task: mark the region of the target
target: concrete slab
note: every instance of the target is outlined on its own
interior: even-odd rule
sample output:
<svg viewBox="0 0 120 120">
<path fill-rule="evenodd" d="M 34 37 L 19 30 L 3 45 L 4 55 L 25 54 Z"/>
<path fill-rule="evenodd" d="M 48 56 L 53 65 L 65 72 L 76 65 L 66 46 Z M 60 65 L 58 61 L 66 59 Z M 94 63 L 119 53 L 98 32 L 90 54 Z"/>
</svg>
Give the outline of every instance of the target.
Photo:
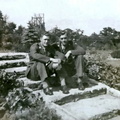
<svg viewBox="0 0 120 120">
<path fill-rule="evenodd" d="M 17 67 L 27 66 L 27 65 L 29 61 L 30 60 L 24 59 L 21 59 L 17 60 L 8 60 L 0 61 L 0 69 L 4 69 L 8 68 Z"/>
<path fill-rule="evenodd" d="M 62 107 L 70 112 L 78 118 L 80 119 L 81 117 L 85 119 L 86 120 L 90 119 L 90 118 L 95 116 L 96 115 L 102 114 L 108 112 L 112 111 L 113 110 L 120 109 L 120 99 L 113 96 L 106 94 L 108 95 L 102 95 L 95 97 L 86 99 L 80 100 L 76 102 L 67 103 L 67 104 L 60 106 Z"/>
<path fill-rule="evenodd" d="M 21 59 L 17 60 L 6 60 L 0 61 L 0 66 L 6 63 L 11 63 L 24 62 L 29 62 L 29 60 L 27 59 Z"/>
</svg>

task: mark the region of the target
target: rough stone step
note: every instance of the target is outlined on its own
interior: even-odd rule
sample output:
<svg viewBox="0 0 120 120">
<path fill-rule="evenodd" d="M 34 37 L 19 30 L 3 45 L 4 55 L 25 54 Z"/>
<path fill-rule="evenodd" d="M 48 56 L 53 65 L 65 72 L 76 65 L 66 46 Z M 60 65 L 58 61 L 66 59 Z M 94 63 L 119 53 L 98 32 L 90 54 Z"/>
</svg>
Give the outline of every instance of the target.
<svg viewBox="0 0 120 120">
<path fill-rule="evenodd" d="M 76 102 L 82 99 L 89 98 L 90 98 L 104 94 L 106 94 L 106 90 L 107 92 L 106 88 L 103 88 L 99 89 L 95 89 L 92 91 L 85 91 L 85 92 L 72 95 L 67 96 L 63 98 L 62 99 L 55 102 L 55 103 L 59 105 L 63 105 L 67 103 L 74 102 Z"/>
<path fill-rule="evenodd" d="M 22 59 L 28 58 L 28 53 L 0 53 L 0 60 L 9 60 Z"/>
<path fill-rule="evenodd" d="M 16 80 L 23 82 L 25 87 L 28 87 L 33 89 L 38 88 L 39 84 L 40 86 L 41 81 L 33 81 L 25 77 L 21 77 L 23 78 L 19 78 Z"/>
<path fill-rule="evenodd" d="M 17 67 L 9 68 L 5 69 L 5 72 L 10 73 L 16 72 L 17 74 L 24 75 L 27 68 L 27 66 L 22 66 L 24 67 Z"/>
<path fill-rule="evenodd" d="M 78 88 L 70 88 L 69 93 L 70 94 L 63 94 L 63 92 L 59 89 L 53 89 L 54 96 L 53 94 L 52 96 L 46 95 L 42 92 L 44 91 L 39 90 L 34 92 L 36 93 L 40 92 L 42 97 L 43 97 L 46 102 L 53 102 L 59 105 L 61 105 L 71 102 L 75 102 L 81 99 L 89 98 L 94 97 L 100 95 L 106 94 L 106 85 L 99 83 L 97 83 L 99 84 L 88 88 L 86 88 L 83 90 L 78 90 Z"/>
<path fill-rule="evenodd" d="M 24 55 L 15 55 L 11 56 L 0 56 L 0 60 L 12 60 L 21 59 L 25 59 L 27 57 Z"/>
<path fill-rule="evenodd" d="M 29 58 L 28 53 L 0 53 L 0 69 L 4 69 L 8 68 L 17 67 L 26 66 L 29 61 Z"/>
<path fill-rule="evenodd" d="M 8 60 L 0 61 L 0 69 L 4 69 L 8 68 L 17 67 L 27 66 L 27 63 L 30 61 L 27 59 L 21 59 L 19 60 Z"/>
</svg>

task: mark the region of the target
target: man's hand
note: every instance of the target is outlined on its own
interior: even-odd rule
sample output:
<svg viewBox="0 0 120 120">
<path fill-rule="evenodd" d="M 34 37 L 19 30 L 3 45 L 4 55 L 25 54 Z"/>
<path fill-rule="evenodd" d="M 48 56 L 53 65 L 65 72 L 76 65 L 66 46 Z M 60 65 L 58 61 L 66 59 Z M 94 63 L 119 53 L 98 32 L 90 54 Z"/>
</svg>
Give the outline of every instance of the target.
<svg viewBox="0 0 120 120">
<path fill-rule="evenodd" d="M 50 61 L 54 63 L 59 64 L 61 63 L 61 59 L 55 58 L 57 59 L 51 58 L 50 57 Z"/>
<path fill-rule="evenodd" d="M 61 59 L 55 58 L 57 59 L 51 58 L 50 57 L 50 61 L 53 62 L 52 67 L 54 69 L 56 69 L 59 65 L 61 63 Z"/>
<path fill-rule="evenodd" d="M 57 63 L 53 63 L 52 66 L 53 69 L 55 69 L 60 65 Z"/>
<path fill-rule="evenodd" d="M 66 59 L 67 58 L 70 56 L 71 52 L 70 49 L 65 55 Z"/>
</svg>

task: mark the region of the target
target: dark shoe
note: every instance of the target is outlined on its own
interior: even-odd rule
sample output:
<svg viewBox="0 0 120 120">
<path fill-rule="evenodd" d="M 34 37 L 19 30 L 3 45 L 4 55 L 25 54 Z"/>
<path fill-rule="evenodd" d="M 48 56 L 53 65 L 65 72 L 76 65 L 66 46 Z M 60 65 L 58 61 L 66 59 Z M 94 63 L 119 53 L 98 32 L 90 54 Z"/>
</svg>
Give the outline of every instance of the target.
<svg viewBox="0 0 120 120">
<path fill-rule="evenodd" d="M 79 83 L 78 86 L 79 91 L 80 90 L 84 90 L 85 89 L 82 83 Z"/>
<path fill-rule="evenodd" d="M 68 94 L 69 92 L 69 91 L 66 85 L 64 86 L 62 86 L 62 91 L 64 94 Z"/>
<path fill-rule="evenodd" d="M 47 95 L 53 95 L 53 91 L 48 88 L 44 89 L 43 88 L 43 92 Z"/>
</svg>

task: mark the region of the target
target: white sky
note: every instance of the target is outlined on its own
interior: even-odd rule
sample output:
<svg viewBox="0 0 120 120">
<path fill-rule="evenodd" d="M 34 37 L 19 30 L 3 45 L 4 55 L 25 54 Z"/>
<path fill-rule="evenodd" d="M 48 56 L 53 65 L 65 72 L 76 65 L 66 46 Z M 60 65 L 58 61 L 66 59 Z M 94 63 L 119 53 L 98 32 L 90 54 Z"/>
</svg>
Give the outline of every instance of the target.
<svg viewBox="0 0 120 120">
<path fill-rule="evenodd" d="M 30 21 L 32 16 L 34 16 L 34 14 L 44 13 L 45 15 L 45 25 L 47 30 L 48 30 L 56 26 L 61 29 L 69 28 L 74 29 L 72 30 L 79 29 L 84 30 L 84 34 L 87 35 L 89 35 L 93 33 L 94 32 L 98 33 L 105 27 L 110 27 L 114 28 L 118 31 L 120 31 L 120 0 L 0 0 L 0 10 L 2 11 L 3 15 L 8 15 L 9 17 L 9 21 L 13 22 L 18 25 L 21 25 L 25 27 L 27 26 L 28 21 Z"/>
</svg>

